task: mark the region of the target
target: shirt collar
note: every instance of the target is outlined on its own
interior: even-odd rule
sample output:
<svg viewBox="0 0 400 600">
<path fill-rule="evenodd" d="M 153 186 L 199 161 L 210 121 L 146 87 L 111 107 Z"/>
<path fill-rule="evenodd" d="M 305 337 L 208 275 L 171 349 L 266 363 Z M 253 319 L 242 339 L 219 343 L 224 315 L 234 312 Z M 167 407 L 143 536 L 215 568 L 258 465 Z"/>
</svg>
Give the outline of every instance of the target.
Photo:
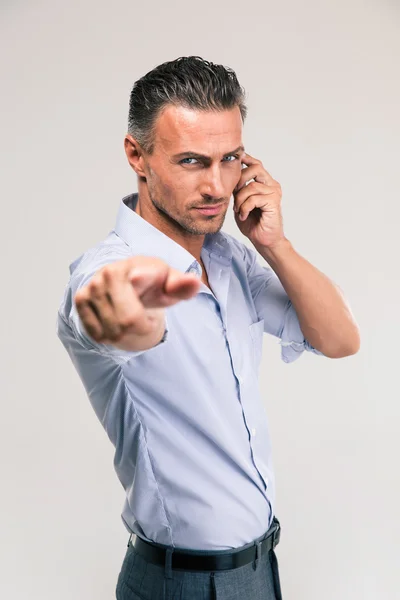
<svg viewBox="0 0 400 600">
<path fill-rule="evenodd" d="M 200 275 L 202 271 L 201 266 L 191 253 L 140 216 L 135 210 L 138 199 L 138 194 L 134 193 L 121 198 L 114 231 L 132 250 L 136 254 L 159 257 L 175 269 L 185 272 L 190 269 Z M 210 253 L 229 262 L 231 257 L 231 253 L 226 236 L 221 232 L 214 234 L 206 234 L 202 250 Z"/>
</svg>

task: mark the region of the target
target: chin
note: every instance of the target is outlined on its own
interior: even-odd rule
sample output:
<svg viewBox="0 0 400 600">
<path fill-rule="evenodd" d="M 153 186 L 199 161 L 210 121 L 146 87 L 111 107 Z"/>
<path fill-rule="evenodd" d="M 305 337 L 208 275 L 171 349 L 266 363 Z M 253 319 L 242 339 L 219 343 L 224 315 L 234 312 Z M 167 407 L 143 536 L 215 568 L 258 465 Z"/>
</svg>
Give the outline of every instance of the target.
<svg viewBox="0 0 400 600">
<path fill-rule="evenodd" d="M 217 233 L 221 230 L 224 221 L 221 221 L 217 223 L 210 223 L 208 227 L 204 227 L 205 231 L 204 230 L 204 234 L 213 234 Z"/>
<path fill-rule="evenodd" d="M 176 219 L 180 226 L 188 232 L 194 235 L 202 235 L 218 233 L 222 227 L 226 216 L 226 212 L 222 215 L 218 215 L 218 219 L 215 217 L 209 216 L 204 218 L 200 218 L 195 220 L 191 219 L 183 220 L 178 220 Z"/>
</svg>

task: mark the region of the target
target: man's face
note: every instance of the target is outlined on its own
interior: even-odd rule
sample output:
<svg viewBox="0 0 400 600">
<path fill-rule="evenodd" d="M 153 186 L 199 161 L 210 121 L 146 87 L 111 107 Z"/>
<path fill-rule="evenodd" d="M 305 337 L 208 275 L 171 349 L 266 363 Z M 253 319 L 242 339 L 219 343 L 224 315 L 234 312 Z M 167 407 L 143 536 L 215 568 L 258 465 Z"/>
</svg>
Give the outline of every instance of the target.
<svg viewBox="0 0 400 600">
<path fill-rule="evenodd" d="M 148 191 L 153 204 L 162 214 L 176 223 L 186 232 L 196 235 L 219 232 L 223 224 L 231 195 L 241 176 L 241 157 L 244 151 L 242 141 L 242 121 L 239 108 L 215 112 L 211 111 L 204 112 L 190 109 L 180 106 L 169 105 L 163 110 L 156 122 L 153 154 L 143 154 Z M 216 207 L 212 212 L 200 212 L 199 208 Z"/>
</svg>

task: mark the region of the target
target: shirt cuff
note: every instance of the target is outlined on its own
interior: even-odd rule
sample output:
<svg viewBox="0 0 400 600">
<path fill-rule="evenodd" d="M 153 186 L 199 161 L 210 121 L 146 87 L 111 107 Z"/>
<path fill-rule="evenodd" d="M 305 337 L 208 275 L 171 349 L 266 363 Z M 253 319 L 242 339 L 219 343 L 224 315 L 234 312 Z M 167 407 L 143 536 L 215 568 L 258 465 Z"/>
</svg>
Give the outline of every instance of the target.
<svg viewBox="0 0 400 600">
<path fill-rule="evenodd" d="M 303 342 L 286 341 L 280 340 L 279 342 L 281 346 L 281 356 L 282 360 L 286 363 L 291 363 L 298 359 L 304 351 L 309 351 L 314 353 L 318 355 L 324 356 L 324 354 L 316 349 L 305 339 Z"/>
<path fill-rule="evenodd" d="M 297 314 L 293 305 L 289 299 L 286 309 L 283 324 L 279 337 L 280 337 L 279 342 L 281 346 L 281 359 L 286 363 L 291 363 L 298 359 L 304 351 L 308 351 L 318 355 L 323 355 L 323 353 L 314 348 L 304 336 L 301 330 Z"/>
</svg>

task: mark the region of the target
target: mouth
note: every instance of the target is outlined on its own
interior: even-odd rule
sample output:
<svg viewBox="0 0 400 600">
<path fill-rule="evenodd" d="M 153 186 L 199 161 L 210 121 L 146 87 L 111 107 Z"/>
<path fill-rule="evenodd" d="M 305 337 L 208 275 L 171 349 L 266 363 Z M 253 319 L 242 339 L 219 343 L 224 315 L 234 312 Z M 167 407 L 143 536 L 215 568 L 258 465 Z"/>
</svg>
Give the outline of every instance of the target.
<svg viewBox="0 0 400 600">
<path fill-rule="evenodd" d="M 196 210 L 202 214 L 207 215 L 214 215 L 220 213 L 223 208 L 226 205 L 224 203 L 220 204 L 211 206 L 195 207 Z"/>
</svg>

